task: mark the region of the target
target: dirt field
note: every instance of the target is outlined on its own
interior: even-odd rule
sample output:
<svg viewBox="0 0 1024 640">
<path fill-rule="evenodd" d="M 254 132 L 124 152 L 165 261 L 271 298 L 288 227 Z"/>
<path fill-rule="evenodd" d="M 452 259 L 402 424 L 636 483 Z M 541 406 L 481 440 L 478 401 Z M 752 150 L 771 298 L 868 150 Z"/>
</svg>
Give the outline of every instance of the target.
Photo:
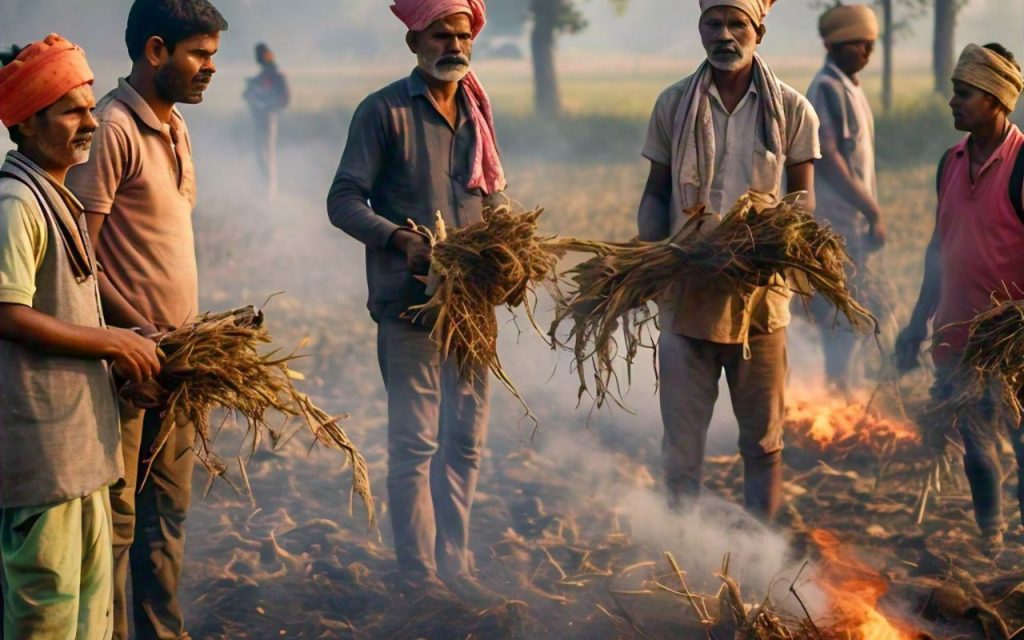
<svg viewBox="0 0 1024 640">
<path fill-rule="evenodd" d="M 716 411 L 708 466 L 709 502 L 706 521 L 667 512 L 658 493 L 660 426 L 652 372 L 641 366 L 627 401 L 636 414 L 576 409 L 575 381 L 567 359 L 549 351 L 538 337 L 509 323 L 502 336 L 503 359 L 542 422 L 537 435 L 512 398 L 496 388 L 490 437 L 474 518 L 472 546 L 481 580 L 512 599 L 506 607 L 486 612 L 419 610 L 392 593 L 393 563 L 386 509 L 384 395 L 375 359 L 375 329 L 366 312 L 361 247 L 328 225 L 323 203 L 342 145 L 355 87 L 373 87 L 371 76 L 322 99 L 323 109 L 290 114 L 282 121 L 282 196 L 272 204 L 260 198 L 248 157 L 245 116 L 189 111 L 202 189 L 196 217 L 204 307 L 211 309 L 260 302 L 283 290 L 267 307 L 268 324 L 286 347 L 306 338 L 308 389 L 328 411 L 351 414 L 347 428 L 369 461 L 381 512 L 383 540 L 367 530 L 361 513 L 347 514 L 347 476 L 332 451 L 307 451 L 300 437 L 279 451 L 259 450 L 249 468 L 257 505 L 218 483 L 206 499 L 196 499 L 190 520 L 185 592 L 191 631 L 196 638 L 733 638 L 737 624 L 704 631 L 691 602 L 656 585 L 680 586 L 663 553 L 672 552 L 693 590 L 715 596 L 724 557 L 749 604 L 769 595 L 796 620 L 804 616 L 790 583 L 820 624 L 821 638 L 1006 637 L 1024 623 L 1020 545 L 993 564 L 972 549 L 975 528 L 964 489 L 949 489 L 916 526 L 919 486 L 903 450 L 880 483 L 878 453 L 866 444 L 844 458 L 800 444 L 787 457 L 787 513 L 774 531 L 765 530 L 741 514 L 734 422 L 725 392 Z M 619 239 L 631 237 L 646 168 L 639 156 L 648 113 L 661 80 L 597 83 L 584 74 L 567 82 L 573 115 L 560 123 L 540 123 L 523 114 L 524 84 L 495 90 L 511 194 L 525 204 L 546 206 L 546 228 L 553 233 Z M 941 103 L 908 94 L 901 96 L 899 113 L 879 121 L 881 198 L 890 222 L 890 245 L 876 265 L 892 279 L 896 317 L 902 322 L 917 293 L 923 252 L 932 225 L 934 164 L 943 147 L 956 138 Z M 845 623 L 847 635 L 828 635 L 829 622 L 846 615 L 836 604 L 859 592 L 844 583 L 839 597 L 818 585 L 830 563 L 813 541 L 815 529 L 830 529 L 843 543 L 841 556 L 870 576 L 879 611 L 893 622 L 875 627 L 873 618 Z M 814 389 L 821 369 L 817 329 L 798 321 L 791 334 L 793 388 Z M 927 382 L 923 374 L 903 386 L 909 398 L 919 395 Z M 223 455 L 232 456 L 233 436 L 226 433 L 219 444 Z M 819 562 L 797 579 L 805 557 Z M 207 480 L 197 473 L 197 496 Z M 501 111 L 501 95 L 515 104 Z M 807 69 L 794 85 L 806 85 Z"/>
</svg>

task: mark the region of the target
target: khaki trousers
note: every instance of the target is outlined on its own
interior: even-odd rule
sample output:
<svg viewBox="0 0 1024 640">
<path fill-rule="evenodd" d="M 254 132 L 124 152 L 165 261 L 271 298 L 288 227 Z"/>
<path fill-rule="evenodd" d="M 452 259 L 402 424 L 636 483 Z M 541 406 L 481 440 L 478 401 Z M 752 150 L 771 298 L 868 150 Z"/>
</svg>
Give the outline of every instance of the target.
<svg viewBox="0 0 1024 640">
<path fill-rule="evenodd" d="M 0 509 L 0 558 L 4 582 L 3 635 L 10 640 L 110 640 L 112 632 L 112 575 L 110 514 L 107 487 L 84 497 L 49 506 Z"/>
<path fill-rule="evenodd" d="M 739 429 L 739 449 L 744 461 L 744 486 L 746 505 L 751 512 L 767 519 L 773 517 L 781 501 L 781 458 L 784 411 L 784 389 L 787 370 L 786 331 L 782 328 L 770 334 L 752 333 L 749 340 L 751 359 L 743 359 L 743 345 L 713 343 L 663 331 L 659 339 L 660 400 L 664 428 L 663 449 L 664 472 L 670 497 L 674 504 L 699 495 L 708 430 L 719 391 L 719 379 L 724 368 Z"/>
<path fill-rule="evenodd" d="M 191 496 L 191 482 L 194 460 L 192 449 L 195 436 L 192 426 L 175 428 L 166 443 L 153 461 L 149 476 L 140 490 L 139 485 L 145 478 L 151 451 L 159 431 L 161 420 L 158 410 L 143 411 L 121 404 L 122 441 L 126 481 L 111 489 L 114 563 L 114 639 L 129 640 L 129 603 L 127 597 L 127 576 L 131 575 L 132 609 L 136 640 L 177 640 L 187 638 L 178 592 L 184 559 L 185 530 L 184 523 Z"/>
<path fill-rule="evenodd" d="M 488 423 L 489 408 L 487 371 L 482 371 L 471 381 L 461 376 L 454 361 L 441 361 L 437 346 L 429 338 L 429 329 L 402 320 L 384 319 L 378 325 L 378 358 L 388 397 L 388 469 L 387 484 L 396 555 L 400 571 L 405 579 L 415 579 L 439 573 L 447 577 L 469 572 L 472 566 L 468 550 L 470 514 L 478 478 Z"/>
</svg>

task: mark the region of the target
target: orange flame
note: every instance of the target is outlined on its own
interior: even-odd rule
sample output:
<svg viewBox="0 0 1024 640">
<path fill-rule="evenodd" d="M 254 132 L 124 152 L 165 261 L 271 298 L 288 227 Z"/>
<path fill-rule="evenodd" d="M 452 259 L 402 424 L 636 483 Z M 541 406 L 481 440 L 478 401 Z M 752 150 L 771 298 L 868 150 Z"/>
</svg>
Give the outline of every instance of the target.
<svg viewBox="0 0 1024 640">
<path fill-rule="evenodd" d="M 877 610 L 876 603 L 888 591 L 888 582 L 873 569 L 855 558 L 851 553 L 845 553 L 839 540 L 831 531 L 816 529 L 811 532 L 811 537 L 821 551 L 820 585 L 830 597 L 832 604 L 831 628 L 848 633 L 851 640 L 913 640 L 914 636 Z"/>
<path fill-rule="evenodd" d="M 806 388 L 789 392 L 786 410 L 786 423 L 788 432 L 805 436 L 823 449 L 840 443 L 857 442 L 876 445 L 883 441 L 916 442 L 920 439 L 916 428 L 908 422 L 880 415 L 875 409 L 868 410 L 866 397 L 852 402 L 822 389 L 817 390 Z"/>
</svg>

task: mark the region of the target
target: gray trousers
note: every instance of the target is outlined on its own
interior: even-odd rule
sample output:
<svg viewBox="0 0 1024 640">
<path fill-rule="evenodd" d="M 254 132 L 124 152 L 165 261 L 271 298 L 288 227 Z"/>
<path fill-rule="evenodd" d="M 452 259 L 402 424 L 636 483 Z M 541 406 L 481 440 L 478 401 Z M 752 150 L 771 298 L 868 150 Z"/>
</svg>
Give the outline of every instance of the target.
<svg viewBox="0 0 1024 640">
<path fill-rule="evenodd" d="M 750 334 L 751 359 L 743 360 L 743 345 L 713 343 L 663 331 L 659 339 L 660 399 L 664 430 L 662 450 L 665 476 L 670 498 L 674 504 L 699 495 L 707 436 L 719 390 L 719 379 L 724 368 L 729 388 L 733 408 L 739 427 L 739 449 L 744 461 L 744 489 L 746 504 L 751 512 L 768 519 L 773 517 L 781 501 L 781 458 L 784 411 L 784 392 L 787 369 L 786 330 L 781 329 L 769 334 Z"/>
<path fill-rule="evenodd" d="M 195 436 L 194 427 L 176 428 L 153 462 L 151 472 L 142 489 L 137 489 L 145 477 L 151 450 L 160 429 L 161 418 L 156 410 L 141 411 L 122 403 L 121 415 L 125 481 L 111 488 L 111 499 L 114 576 L 114 640 L 183 640 L 189 637 L 185 630 L 182 607 L 178 594 L 184 560 L 185 531 L 184 523 L 190 502 L 192 474 L 195 456 L 192 450 Z M 129 608 L 133 611 L 135 634 L 129 637 Z M 128 602 L 127 587 L 130 573 L 132 602 Z"/>
<path fill-rule="evenodd" d="M 489 414 L 488 371 L 479 371 L 476 376 L 461 376 L 454 360 L 442 361 L 436 345 L 429 338 L 429 329 L 402 320 L 382 319 L 378 327 L 378 359 L 388 397 L 388 468 L 387 485 L 397 561 L 403 577 L 414 579 L 439 573 L 447 577 L 469 572 L 472 565 L 468 548 L 470 517 L 485 441 Z"/>
</svg>

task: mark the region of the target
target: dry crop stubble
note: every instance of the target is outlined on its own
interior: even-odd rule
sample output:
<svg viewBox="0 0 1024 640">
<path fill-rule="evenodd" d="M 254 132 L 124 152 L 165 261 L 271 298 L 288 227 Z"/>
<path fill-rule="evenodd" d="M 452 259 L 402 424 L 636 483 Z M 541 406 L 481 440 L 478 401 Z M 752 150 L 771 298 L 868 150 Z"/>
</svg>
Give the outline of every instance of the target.
<svg viewBox="0 0 1024 640">
<path fill-rule="evenodd" d="M 816 293 L 828 301 L 856 330 L 878 332 L 878 320 L 852 296 L 847 284 L 846 268 L 849 262 L 843 239 L 801 207 L 793 196 L 774 204 L 753 193 L 743 196 L 719 222 L 701 208 L 691 211 L 687 223 L 669 239 L 653 242 L 606 243 L 568 239 L 551 243 L 567 250 L 588 252 L 596 255 L 567 272 L 572 289 L 558 295 L 556 313 L 548 334 L 553 343 L 573 352 L 580 384 L 578 397 L 590 392 L 599 408 L 610 397 L 619 404 L 621 391 L 614 363 L 621 356 L 629 372 L 641 346 L 657 347 L 648 326 L 657 320 L 649 305 L 669 297 L 681 276 L 724 279 L 743 297 L 745 305 L 757 304 L 760 297 L 788 289 L 807 296 Z M 572 322 L 567 340 L 559 339 L 559 328 L 564 321 Z M 617 335 L 622 328 L 623 348 L 619 347 Z"/>
<path fill-rule="evenodd" d="M 303 379 L 302 375 L 290 369 L 288 364 L 296 358 L 295 354 L 282 355 L 276 350 L 261 354 L 261 349 L 272 342 L 272 337 L 265 325 L 262 312 L 250 306 L 225 312 L 204 314 L 193 322 L 160 336 L 158 345 L 162 368 L 156 377 L 141 383 L 124 385 L 120 396 L 141 409 L 161 409 L 163 420 L 149 462 L 166 442 L 173 429 L 194 425 L 198 442 L 193 451 L 211 475 L 210 481 L 225 474 L 227 467 L 211 449 L 217 433 L 211 431 L 210 414 L 213 409 L 222 408 L 240 415 L 246 420 L 251 451 L 255 453 L 265 433 L 275 447 L 286 435 L 283 424 L 279 429 L 270 425 L 268 411 L 300 419 L 308 426 L 317 442 L 342 452 L 351 466 L 352 478 L 351 496 L 359 496 L 366 508 L 370 525 L 375 527 L 376 515 L 366 461 L 338 423 L 345 417 L 331 416 L 316 406 L 308 396 L 295 388 L 294 381 Z M 243 479 L 249 490 L 244 462 L 239 462 Z"/>
</svg>

